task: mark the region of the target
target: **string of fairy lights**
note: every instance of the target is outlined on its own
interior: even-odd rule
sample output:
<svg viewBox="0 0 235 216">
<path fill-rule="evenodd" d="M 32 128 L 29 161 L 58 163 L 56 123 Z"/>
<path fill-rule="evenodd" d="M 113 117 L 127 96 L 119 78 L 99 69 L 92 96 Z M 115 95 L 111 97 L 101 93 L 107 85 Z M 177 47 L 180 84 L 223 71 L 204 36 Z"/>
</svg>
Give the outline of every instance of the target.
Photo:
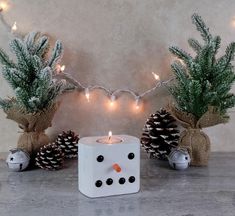
<svg viewBox="0 0 235 216">
<path fill-rule="evenodd" d="M 155 85 L 151 88 L 141 93 L 137 93 L 134 91 L 127 88 L 118 89 L 114 90 L 109 89 L 104 86 L 100 85 L 94 85 L 84 86 L 81 82 L 77 80 L 70 74 L 65 72 L 65 65 L 57 65 L 56 75 L 55 73 L 54 75 L 54 79 L 58 78 L 63 81 L 70 84 L 69 88 L 65 88 L 65 91 L 72 91 L 74 90 L 83 91 L 86 99 L 89 103 L 91 99 L 90 96 L 91 91 L 97 90 L 98 89 L 103 90 L 103 91 L 108 97 L 110 102 L 110 106 L 113 106 L 118 97 L 123 93 L 126 93 L 131 95 L 134 99 L 135 108 L 138 109 L 140 108 L 140 104 L 142 100 L 146 95 L 150 94 L 155 91 L 159 88 L 166 85 L 167 83 L 171 82 L 174 78 L 169 79 L 164 81 L 160 80 L 160 76 L 153 72 L 152 73 L 153 77 L 156 81 Z M 7 10 L 8 6 L 7 2 L 3 1 L 1 2 L 0 3 L 0 19 L 2 23 L 5 27 L 8 32 L 14 36 L 21 37 L 21 38 L 24 36 L 17 32 L 18 28 L 16 20 L 11 26 L 8 22 L 7 23 L 3 15 L 3 12 Z"/>
<path fill-rule="evenodd" d="M 112 107 L 117 99 L 120 95 L 122 93 L 128 93 L 134 98 L 136 110 L 137 109 L 141 108 L 140 107 L 141 100 L 148 94 L 152 93 L 153 92 L 157 89 L 165 85 L 173 80 L 174 78 L 169 79 L 165 81 L 161 81 L 158 75 L 153 72 L 152 71 L 153 76 L 157 82 L 156 83 L 153 87 L 147 90 L 140 94 L 137 93 L 127 88 L 125 89 L 120 89 L 112 90 L 100 85 L 89 86 L 85 86 L 75 79 L 69 74 L 64 72 L 65 68 L 64 64 L 63 66 L 59 66 L 58 72 L 56 76 L 58 76 L 62 79 L 68 81 L 70 84 L 71 82 L 73 86 L 72 88 L 68 88 L 68 90 L 75 90 L 73 89 L 83 90 L 86 98 L 89 103 L 90 101 L 90 92 L 96 89 L 100 89 L 104 91 L 108 96 L 110 101 L 110 106 Z"/>
</svg>

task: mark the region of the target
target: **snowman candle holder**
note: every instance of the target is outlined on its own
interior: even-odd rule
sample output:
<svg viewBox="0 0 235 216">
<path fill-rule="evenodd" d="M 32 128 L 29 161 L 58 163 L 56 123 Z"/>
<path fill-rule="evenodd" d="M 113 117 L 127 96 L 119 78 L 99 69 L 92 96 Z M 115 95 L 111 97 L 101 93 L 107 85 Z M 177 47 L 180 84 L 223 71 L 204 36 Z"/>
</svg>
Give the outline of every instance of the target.
<svg viewBox="0 0 235 216">
<path fill-rule="evenodd" d="M 107 137 L 85 137 L 79 140 L 78 175 L 79 175 L 78 184 L 80 192 L 87 196 L 92 198 L 133 193 L 137 193 L 140 188 L 140 142 L 138 138 L 132 136 L 126 135 L 112 136 L 111 131 Z"/>
</svg>

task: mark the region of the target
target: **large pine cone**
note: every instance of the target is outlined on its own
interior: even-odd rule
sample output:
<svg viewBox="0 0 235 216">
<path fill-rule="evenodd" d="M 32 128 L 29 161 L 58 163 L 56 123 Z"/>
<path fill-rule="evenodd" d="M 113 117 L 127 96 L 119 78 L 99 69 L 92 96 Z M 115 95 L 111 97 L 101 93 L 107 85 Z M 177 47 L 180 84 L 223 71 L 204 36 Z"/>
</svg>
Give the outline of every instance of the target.
<svg viewBox="0 0 235 216">
<path fill-rule="evenodd" d="M 60 147 L 66 158 L 76 158 L 78 155 L 78 147 L 79 135 L 77 135 L 72 131 L 70 130 L 66 132 L 63 131 L 63 133 L 58 135 L 57 140 L 56 138 L 55 144 L 59 146 L 57 147 Z"/>
<path fill-rule="evenodd" d="M 36 159 L 35 157 L 36 165 L 42 169 L 47 170 L 57 170 L 62 168 L 64 160 L 64 155 L 61 149 L 54 143 L 50 144 L 48 144 L 40 148 L 40 150 L 37 154 Z"/>
<path fill-rule="evenodd" d="M 143 130 L 144 130 L 143 134 L 142 135 L 141 142 L 142 146 L 145 150 L 150 156 L 152 158 L 157 158 L 163 160 L 167 160 L 167 157 L 170 153 L 172 149 L 178 145 L 179 135 L 179 129 L 178 131 L 177 126 L 175 123 L 176 121 L 171 114 L 166 111 L 165 109 L 160 109 L 162 110 L 158 111 L 154 114 L 150 115 L 150 116 L 147 120 Z"/>
</svg>

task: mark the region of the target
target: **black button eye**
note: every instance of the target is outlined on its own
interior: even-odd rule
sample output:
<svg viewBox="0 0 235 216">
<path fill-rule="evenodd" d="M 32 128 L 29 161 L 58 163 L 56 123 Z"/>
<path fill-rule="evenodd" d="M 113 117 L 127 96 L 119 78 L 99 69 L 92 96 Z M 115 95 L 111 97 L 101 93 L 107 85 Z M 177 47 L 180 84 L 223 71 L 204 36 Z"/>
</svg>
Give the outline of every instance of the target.
<svg viewBox="0 0 235 216">
<path fill-rule="evenodd" d="M 129 153 L 128 155 L 128 159 L 130 159 L 130 160 L 134 159 L 135 156 L 134 153 Z"/>
<path fill-rule="evenodd" d="M 135 177 L 134 176 L 130 176 L 129 179 L 130 184 L 131 183 L 135 182 Z"/>
<path fill-rule="evenodd" d="M 106 180 L 106 184 L 109 185 L 111 185 L 113 183 L 113 179 L 109 178 Z"/>
<path fill-rule="evenodd" d="M 97 188 L 98 187 L 101 187 L 102 185 L 102 181 L 101 180 L 97 180 L 95 184 Z"/>
<path fill-rule="evenodd" d="M 13 161 L 14 158 L 12 157 L 11 156 L 10 161 Z"/>
<path fill-rule="evenodd" d="M 100 154 L 97 158 L 98 163 L 99 162 L 102 162 L 104 159 L 105 158 L 101 155 Z"/>
<path fill-rule="evenodd" d="M 124 179 L 126 178 L 120 178 L 119 180 L 119 184 L 124 184 L 126 180 Z"/>
</svg>

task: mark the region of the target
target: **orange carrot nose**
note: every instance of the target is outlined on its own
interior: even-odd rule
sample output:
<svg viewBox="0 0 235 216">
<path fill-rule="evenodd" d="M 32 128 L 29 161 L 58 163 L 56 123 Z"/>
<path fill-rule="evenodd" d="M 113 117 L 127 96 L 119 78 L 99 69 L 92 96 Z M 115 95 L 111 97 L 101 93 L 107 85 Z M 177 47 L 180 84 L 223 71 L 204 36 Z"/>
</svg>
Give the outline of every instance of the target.
<svg viewBox="0 0 235 216">
<path fill-rule="evenodd" d="M 116 163 L 114 164 L 112 165 L 114 166 L 112 166 L 115 171 L 117 172 L 121 172 L 121 167 Z"/>
</svg>

